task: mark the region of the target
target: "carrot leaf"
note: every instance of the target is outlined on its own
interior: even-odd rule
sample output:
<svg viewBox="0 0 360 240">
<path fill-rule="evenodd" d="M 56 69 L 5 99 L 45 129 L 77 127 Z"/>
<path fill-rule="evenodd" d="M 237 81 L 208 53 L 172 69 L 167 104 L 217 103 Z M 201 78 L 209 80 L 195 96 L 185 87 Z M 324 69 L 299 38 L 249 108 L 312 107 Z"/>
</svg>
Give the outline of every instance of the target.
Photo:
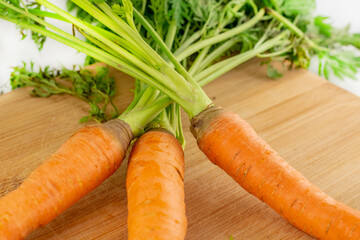
<svg viewBox="0 0 360 240">
<path fill-rule="evenodd" d="M 277 69 L 272 66 L 273 65 L 268 64 L 267 67 L 267 74 L 270 78 L 275 79 L 277 79 L 283 76 L 284 75 L 277 70 Z"/>
<path fill-rule="evenodd" d="M 97 67 L 96 74 L 92 74 L 89 70 L 81 68 L 78 70 L 72 70 L 64 68 L 61 70 L 50 69 L 49 67 L 41 68 L 36 72 L 34 69 L 34 64 L 30 62 L 30 67 L 28 68 L 25 62 L 22 67 L 15 67 L 11 75 L 11 85 L 13 89 L 27 87 L 32 87 L 33 89 L 30 95 L 37 97 L 48 97 L 59 94 L 68 94 L 76 97 L 88 103 L 90 106 L 87 116 L 83 117 L 80 122 L 91 120 L 98 122 L 103 122 L 118 117 L 118 111 L 116 107 L 112 102 L 112 98 L 115 94 L 116 90 L 115 82 L 113 78 L 109 76 L 109 69 L 105 67 Z"/>
<path fill-rule="evenodd" d="M 35 43 L 39 50 L 41 50 L 47 38 L 43 35 L 34 31 L 31 31 L 20 27 L 20 34 L 22 35 L 22 39 L 26 39 L 25 38 L 30 35 L 32 39 Z M 14 17 L 18 19 L 18 21 L 22 21 L 26 22 L 30 24 L 34 24 L 38 26 L 40 26 L 39 24 L 23 15 L 19 14 L 11 9 L 8 9 L 4 6 L 0 4 L 0 16 L 3 15 L 10 17 Z M 5 1 L 15 6 L 24 8 L 28 11 L 35 10 L 39 10 L 41 7 L 41 5 L 34 1 L 26 1 L 24 5 L 24 1 L 18 0 L 7 0 Z"/>
</svg>

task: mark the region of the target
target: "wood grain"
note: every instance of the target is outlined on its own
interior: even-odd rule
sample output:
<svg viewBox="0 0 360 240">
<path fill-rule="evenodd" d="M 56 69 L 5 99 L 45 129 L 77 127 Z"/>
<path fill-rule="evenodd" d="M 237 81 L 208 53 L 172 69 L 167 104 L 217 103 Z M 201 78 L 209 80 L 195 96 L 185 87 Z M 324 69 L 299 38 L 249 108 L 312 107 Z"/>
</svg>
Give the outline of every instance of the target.
<svg viewBox="0 0 360 240">
<path fill-rule="evenodd" d="M 257 61 L 251 61 L 223 76 L 204 88 L 216 104 L 239 114 L 253 125 L 260 135 L 292 165 L 302 173 L 312 182 L 336 199 L 360 211 L 360 99 L 349 93 L 304 70 L 291 71 L 278 81 L 267 79 L 264 71 Z M 231 235 L 236 239 L 313 239 L 289 224 L 263 203 L 243 190 L 221 170 L 210 163 L 198 149 L 189 130 L 189 121 L 183 116 L 187 147 L 185 151 L 186 162 L 185 187 L 188 224 L 187 239 L 228 239 Z M 27 176 L 65 141 L 76 130 L 84 126 L 77 121 L 86 113 L 87 105 L 69 96 L 55 96 L 45 99 L 33 98 L 28 95 L 29 89 L 20 89 L 4 95 L 0 96 L 0 197 L 16 188 Z M 126 225 L 127 205 L 125 186 L 126 162 L 118 171 L 98 188 L 69 209 L 48 225 L 32 233 L 27 239 L 126 239 L 127 235 Z M 112 71 L 117 80 L 118 90 L 115 101 L 122 111 L 132 99 L 129 89 L 133 86 L 131 78 L 119 72 Z"/>
</svg>

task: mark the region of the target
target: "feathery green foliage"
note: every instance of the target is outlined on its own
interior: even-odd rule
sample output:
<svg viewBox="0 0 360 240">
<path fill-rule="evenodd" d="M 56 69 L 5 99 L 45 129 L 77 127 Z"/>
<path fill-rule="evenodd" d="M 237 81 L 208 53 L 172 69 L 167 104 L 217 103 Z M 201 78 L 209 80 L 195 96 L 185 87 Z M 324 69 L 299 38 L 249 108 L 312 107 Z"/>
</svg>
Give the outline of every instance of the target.
<svg viewBox="0 0 360 240">
<path fill-rule="evenodd" d="M 22 37 L 22 39 L 25 39 L 29 34 L 33 40 L 40 51 L 42 49 L 44 44 L 46 40 L 45 36 L 36 32 L 27 30 L 28 29 L 20 28 L 20 33 Z M 41 6 L 37 3 L 33 1 L 11 0 L 6 0 L 6 2 L 18 7 L 22 7 L 27 10 L 25 11 L 31 12 L 35 10 L 40 10 Z M 17 17 L 19 22 L 22 21 L 26 22 L 30 24 L 34 24 L 40 27 L 41 27 L 38 23 L 30 19 L 25 16 L 19 17 L 18 13 L 10 9 L 8 9 L 4 6 L 0 4 L 0 15 L 5 13 L 9 17 Z"/>
<path fill-rule="evenodd" d="M 34 64 L 30 62 L 30 67 L 28 68 L 25 62 L 22 67 L 15 67 L 10 79 L 11 85 L 13 89 L 24 87 L 33 87 L 31 94 L 37 97 L 48 97 L 57 94 L 69 94 L 78 98 L 86 102 L 90 105 L 89 114 L 79 121 L 84 122 L 90 120 L 94 120 L 97 122 L 103 122 L 119 116 L 118 111 L 111 98 L 115 95 L 116 89 L 114 79 L 109 76 L 109 69 L 106 67 L 96 67 L 96 74 L 91 73 L 88 69 L 81 68 L 77 71 L 64 68 L 61 70 L 53 70 L 48 66 L 44 68 L 40 68 L 37 73 L 34 69 Z"/>
</svg>

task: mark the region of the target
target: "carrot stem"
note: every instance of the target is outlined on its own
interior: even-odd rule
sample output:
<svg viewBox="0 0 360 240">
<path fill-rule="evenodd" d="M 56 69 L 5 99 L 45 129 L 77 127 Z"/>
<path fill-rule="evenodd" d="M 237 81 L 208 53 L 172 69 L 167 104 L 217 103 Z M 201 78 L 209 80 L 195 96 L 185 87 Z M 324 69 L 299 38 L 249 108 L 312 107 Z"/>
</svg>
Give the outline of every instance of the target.
<svg viewBox="0 0 360 240">
<path fill-rule="evenodd" d="M 254 17 L 245 23 L 228 31 L 213 37 L 203 40 L 200 41 L 190 46 L 183 51 L 177 55 L 177 59 L 180 61 L 185 58 L 198 51 L 205 47 L 218 43 L 235 36 L 244 31 L 255 25 L 264 16 L 265 10 L 261 9 Z"/>
</svg>

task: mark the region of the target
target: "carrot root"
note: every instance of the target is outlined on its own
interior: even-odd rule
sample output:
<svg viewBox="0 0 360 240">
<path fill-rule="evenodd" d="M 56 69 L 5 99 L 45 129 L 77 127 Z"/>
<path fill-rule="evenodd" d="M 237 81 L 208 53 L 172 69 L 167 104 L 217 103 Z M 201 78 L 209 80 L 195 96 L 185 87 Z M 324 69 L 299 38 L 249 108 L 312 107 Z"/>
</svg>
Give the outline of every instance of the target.
<svg viewBox="0 0 360 240">
<path fill-rule="evenodd" d="M 0 239 L 5 240 L 22 239 L 36 229 L 47 224 L 69 207 L 98 186 L 107 178 L 117 170 L 125 156 L 127 148 L 133 136 L 129 127 L 126 123 L 120 120 L 111 120 L 105 124 L 89 126 L 83 128 L 78 131 L 63 144 L 60 149 L 35 170 L 31 174 L 18 188 L 0 199 Z"/>
<path fill-rule="evenodd" d="M 184 191 L 184 185 L 183 181 L 184 173 L 184 156 L 182 148 L 178 140 L 169 133 L 162 131 L 157 130 L 147 132 L 138 139 L 134 146 L 130 155 L 127 174 L 126 184 L 128 200 L 128 239 L 133 240 L 148 239 L 165 240 L 169 239 L 178 240 L 182 240 L 185 238 L 187 222 L 185 214 Z"/>
<path fill-rule="evenodd" d="M 333 199 L 308 181 L 305 177 L 293 168 L 283 159 L 263 140 L 247 122 L 234 113 L 226 112 L 220 108 L 212 107 L 201 113 L 192 120 L 191 130 L 197 140 L 199 148 L 204 152 L 211 162 L 217 165 L 229 175 L 247 191 L 263 201 L 293 225 L 305 232 L 320 239 L 360 239 L 360 212 L 353 209 Z"/>
</svg>

